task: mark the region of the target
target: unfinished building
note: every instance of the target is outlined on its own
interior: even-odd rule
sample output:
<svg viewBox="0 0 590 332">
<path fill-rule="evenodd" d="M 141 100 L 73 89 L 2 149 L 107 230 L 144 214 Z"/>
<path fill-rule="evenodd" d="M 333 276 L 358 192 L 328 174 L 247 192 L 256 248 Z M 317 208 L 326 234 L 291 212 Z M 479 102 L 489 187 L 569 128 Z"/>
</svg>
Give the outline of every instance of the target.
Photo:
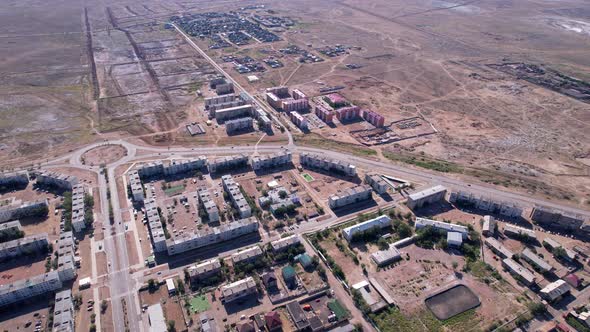
<svg viewBox="0 0 590 332">
<path fill-rule="evenodd" d="M 233 206 L 237 211 L 241 219 L 250 217 L 252 212 L 250 206 L 244 196 L 239 185 L 233 178 L 231 175 L 225 175 L 221 177 L 224 190 L 228 194 Z"/>
<path fill-rule="evenodd" d="M 425 205 L 436 203 L 444 200 L 447 190 L 444 186 L 438 185 L 433 187 L 432 187 L 409 195 L 406 204 L 411 210 L 423 207 Z"/>
<path fill-rule="evenodd" d="M 328 172 L 333 172 L 347 176 L 356 176 L 356 166 L 349 164 L 341 162 L 341 161 L 313 154 L 305 153 L 300 153 L 300 163 L 304 166 L 308 167 L 322 170 Z"/>
<path fill-rule="evenodd" d="M 282 151 L 273 154 L 267 155 L 256 156 L 252 157 L 251 164 L 254 171 L 257 171 L 265 169 L 277 167 L 285 165 L 292 163 L 292 153 L 289 151 Z"/>
<path fill-rule="evenodd" d="M 335 194 L 331 195 L 328 200 L 330 208 L 335 209 L 343 207 L 349 205 L 353 205 L 365 201 L 372 199 L 372 190 L 370 186 L 364 185 L 358 185 L 344 190 Z"/>
<path fill-rule="evenodd" d="M 482 196 L 477 196 L 471 193 L 458 191 L 460 192 L 452 192 L 449 197 L 449 202 L 462 206 L 471 206 L 480 210 L 508 217 L 518 217 L 522 215 L 523 209 L 515 203 L 493 200 L 491 198 Z"/>
<path fill-rule="evenodd" d="M 209 172 L 213 173 L 235 169 L 248 166 L 249 157 L 245 154 L 241 154 L 237 155 L 229 156 L 218 158 L 209 162 Z"/>
</svg>

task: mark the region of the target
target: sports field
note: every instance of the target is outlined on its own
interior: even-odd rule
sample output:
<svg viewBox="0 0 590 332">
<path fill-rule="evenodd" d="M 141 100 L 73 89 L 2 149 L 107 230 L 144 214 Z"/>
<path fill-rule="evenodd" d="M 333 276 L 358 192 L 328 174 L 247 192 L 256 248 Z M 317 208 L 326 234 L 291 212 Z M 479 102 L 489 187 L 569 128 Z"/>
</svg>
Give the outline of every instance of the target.
<svg viewBox="0 0 590 332">
<path fill-rule="evenodd" d="M 194 313 L 200 313 L 206 311 L 210 309 L 210 304 L 206 297 L 203 295 L 198 295 L 200 296 L 195 296 L 189 301 L 191 310 Z"/>
<path fill-rule="evenodd" d="M 311 175 L 307 173 L 303 173 L 302 176 L 307 182 L 315 181 L 314 180 L 314 179 Z"/>
</svg>

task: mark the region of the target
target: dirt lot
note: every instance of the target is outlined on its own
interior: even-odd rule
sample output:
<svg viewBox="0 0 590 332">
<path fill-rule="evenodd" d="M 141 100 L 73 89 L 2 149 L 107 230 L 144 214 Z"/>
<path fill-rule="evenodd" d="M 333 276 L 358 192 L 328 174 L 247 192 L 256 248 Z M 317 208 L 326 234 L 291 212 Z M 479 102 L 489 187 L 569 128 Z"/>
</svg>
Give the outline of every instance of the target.
<svg viewBox="0 0 590 332">
<path fill-rule="evenodd" d="M 174 320 L 176 324 L 176 328 L 180 331 L 183 331 L 187 329 L 183 312 L 183 303 L 177 296 L 169 297 L 167 290 L 165 285 L 161 285 L 158 289 L 152 292 L 146 290 L 139 293 L 141 305 L 145 305 L 149 306 L 154 304 L 161 303 L 166 320 Z"/>
<path fill-rule="evenodd" d="M 34 256 L 21 256 L 17 259 L 11 261 L 0 263 L 0 285 L 4 285 L 12 283 L 19 280 L 26 279 L 30 277 L 42 274 L 46 272 L 45 264 L 47 255 L 38 254 Z"/>
<path fill-rule="evenodd" d="M 54 300 L 51 296 L 43 297 L 27 302 L 16 307 L 12 307 L 11 310 L 3 310 L 0 314 L 0 320 L 2 323 L 2 329 L 9 331 L 26 331 L 24 332 L 34 331 L 36 325 L 40 321 L 40 326 L 45 329 L 47 322 L 47 318 L 49 314 L 49 302 Z M 32 323 L 27 326 L 30 321 Z"/>
<path fill-rule="evenodd" d="M 85 164 L 92 166 L 94 165 L 109 164 L 118 160 L 126 155 L 126 149 L 122 146 L 109 144 L 92 149 L 84 153 L 81 158 Z"/>
<path fill-rule="evenodd" d="M 479 305 L 480 301 L 478 298 L 470 289 L 463 285 L 458 285 L 426 299 L 426 305 L 434 314 L 439 320 L 445 320 Z"/>
</svg>

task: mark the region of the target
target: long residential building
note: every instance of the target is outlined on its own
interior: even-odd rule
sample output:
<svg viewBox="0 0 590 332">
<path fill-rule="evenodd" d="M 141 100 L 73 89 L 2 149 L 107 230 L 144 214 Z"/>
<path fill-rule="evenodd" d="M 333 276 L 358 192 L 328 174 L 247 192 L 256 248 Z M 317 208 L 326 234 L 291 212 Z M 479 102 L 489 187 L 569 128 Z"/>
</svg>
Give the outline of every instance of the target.
<svg viewBox="0 0 590 332">
<path fill-rule="evenodd" d="M 9 284 L 0 285 L 0 307 L 14 303 L 36 296 L 57 290 L 61 288 L 63 284 L 60 279 L 57 271 L 50 271 L 50 272 L 24 279 L 19 280 Z"/>
<path fill-rule="evenodd" d="M 202 262 L 194 266 L 189 267 L 188 270 L 189 276 L 191 283 L 196 283 L 200 281 L 211 277 L 220 273 L 221 271 L 221 264 L 219 258 L 214 258 Z"/>
<path fill-rule="evenodd" d="M 240 299 L 246 296 L 257 294 L 257 287 L 256 283 L 252 277 L 247 277 L 247 278 L 225 285 L 221 287 L 221 299 L 222 303 L 229 303 L 238 299 Z"/>
<path fill-rule="evenodd" d="M 283 151 L 268 155 L 253 156 L 251 162 L 252 168 L 256 171 L 264 169 L 272 168 L 285 165 L 292 163 L 292 152 L 284 150 L 286 151 Z"/>
<path fill-rule="evenodd" d="M 55 298 L 54 305 L 53 326 L 52 331 L 57 332 L 75 332 L 75 315 L 73 299 L 71 290 L 67 289 L 56 293 Z"/>
<path fill-rule="evenodd" d="M 134 201 L 137 202 L 143 202 L 145 198 L 144 192 L 141 180 L 139 176 L 139 172 L 136 170 L 131 170 L 128 175 L 129 187 L 130 187 L 131 195 Z"/>
<path fill-rule="evenodd" d="M 158 207 L 151 187 L 148 187 L 146 193 L 148 194 L 144 204 L 145 208 L 145 216 L 150 232 L 153 246 L 155 252 L 162 252 L 167 250 L 165 233 L 163 228 L 158 210 Z"/>
<path fill-rule="evenodd" d="M 316 104 L 315 110 L 315 114 L 323 121 L 328 124 L 332 124 L 333 122 L 334 115 L 334 111 L 320 104 Z"/>
<path fill-rule="evenodd" d="M 251 117 L 244 117 L 242 118 L 238 118 L 225 122 L 226 132 L 228 134 L 237 133 L 235 132 L 240 132 L 253 129 L 253 118 Z"/>
<path fill-rule="evenodd" d="M 208 109 L 212 106 L 222 104 L 229 103 L 237 100 L 240 99 L 239 96 L 235 95 L 224 95 L 220 96 L 217 96 L 205 98 L 205 108 Z"/>
<path fill-rule="evenodd" d="M 49 242 L 47 233 L 42 233 L 35 235 L 26 237 L 5 242 L 0 244 L 0 261 L 2 261 L 23 255 L 42 252 L 47 252 Z"/>
<path fill-rule="evenodd" d="M 438 185 L 412 194 L 411 193 L 408 197 L 406 205 L 411 209 L 421 208 L 423 206 L 427 204 L 431 204 L 439 202 L 444 200 L 447 190 L 444 186 Z"/>
<path fill-rule="evenodd" d="M 215 222 L 219 221 L 220 217 L 218 208 L 211 196 L 211 195 L 208 189 L 204 187 L 198 189 L 197 193 L 198 195 L 199 202 L 206 213 L 208 217 L 209 222 Z"/>
<path fill-rule="evenodd" d="M 376 193 L 381 195 L 386 193 L 389 186 L 385 180 L 380 176 L 376 174 L 367 173 L 365 177 L 365 182 L 371 186 Z"/>
<path fill-rule="evenodd" d="M 348 227 L 342 230 L 342 234 L 345 239 L 350 242 L 356 234 L 359 234 L 376 228 L 381 229 L 391 226 L 391 219 L 386 215 L 381 215 L 381 216 L 359 223 Z"/>
<path fill-rule="evenodd" d="M 162 161 L 160 160 L 156 160 L 158 161 L 155 161 L 143 164 L 137 170 L 139 174 L 139 176 L 143 179 L 162 175 L 164 171 L 164 166 Z"/>
<path fill-rule="evenodd" d="M 29 173 L 25 170 L 13 172 L 5 173 L 0 173 L 0 187 L 7 187 L 26 186 L 29 182 Z"/>
<path fill-rule="evenodd" d="M 22 230 L 22 228 L 21 224 L 19 220 L 13 220 L 15 221 L 11 221 L 0 224 L 0 234 L 13 234 L 17 232 Z"/>
<path fill-rule="evenodd" d="M 204 156 L 200 156 L 198 157 L 189 159 L 181 160 L 173 160 L 167 165 L 163 166 L 163 175 L 168 176 L 196 171 L 203 168 L 207 166 L 207 158 Z"/>
<path fill-rule="evenodd" d="M 573 251 L 565 247 L 559 242 L 551 238 L 546 237 L 543 241 L 543 245 L 552 252 L 555 248 L 563 248 L 565 252 L 565 257 L 561 257 L 569 261 L 573 261 L 577 259 L 577 254 Z"/>
<path fill-rule="evenodd" d="M 296 111 L 290 111 L 289 113 L 290 119 L 299 129 L 304 130 L 304 131 L 309 129 L 309 121 L 298 112 Z"/>
<path fill-rule="evenodd" d="M 514 253 L 493 237 L 489 237 L 484 240 L 484 243 L 496 254 L 502 258 L 512 258 L 514 257 Z"/>
<path fill-rule="evenodd" d="M 546 227 L 552 227 L 561 229 L 572 230 L 576 230 L 580 228 L 585 222 L 585 218 L 581 215 L 572 214 L 567 212 L 541 206 L 535 206 L 532 210 L 530 216 L 531 220 L 538 224 L 542 225 Z"/>
<path fill-rule="evenodd" d="M 271 242 L 271 247 L 273 251 L 274 252 L 278 252 L 286 250 L 290 247 L 292 246 L 299 245 L 301 242 L 299 237 L 296 233 L 287 237 L 279 239 Z"/>
<path fill-rule="evenodd" d="M 380 114 L 376 112 L 369 110 L 362 110 L 362 115 L 363 119 L 376 127 L 383 127 L 385 122 L 385 118 Z"/>
<path fill-rule="evenodd" d="M 415 223 L 415 228 L 420 229 L 429 226 L 437 230 L 444 232 L 445 234 L 449 232 L 456 232 L 461 234 L 463 239 L 465 239 L 468 237 L 469 231 L 467 227 L 460 225 L 443 222 L 424 218 L 417 217 Z"/>
<path fill-rule="evenodd" d="M 502 266 L 514 275 L 521 281 L 528 286 L 535 284 L 536 280 L 535 276 L 528 270 L 517 262 L 510 258 L 507 258 L 502 261 Z"/>
<path fill-rule="evenodd" d="M 251 116 L 253 113 L 253 106 L 249 104 L 245 104 L 247 105 L 242 105 L 234 107 L 219 109 L 215 111 L 215 117 L 218 122 L 223 122 L 227 120 L 247 116 Z"/>
<path fill-rule="evenodd" d="M 226 175 L 222 176 L 223 189 L 227 192 L 231 200 L 233 206 L 238 212 L 241 219 L 250 217 L 252 213 L 251 208 L 247 201 L 243 195 L 239 185 L 233 178 L 231 175 Z"/>
<path fill-rule="evenodd" d="M 523 209 L 518 205 L 512 202 L 509 202 L 494 200 L 488 197 L 475 195 L 471 193 L 458 191 L 460 192 L 452 192 L 449 197 L 449 202 L 460 205 L 467 205 L 472 206 L 480 210 L 501 215 L 508 217 L 518 217 L 522 215 Z"/>
<path fill-rule="evenodd" d="M 328 200 L 330 208 L 335 209 L 354 204 L 364 201 L 370 200 L 372 196 L 372 190 L 370 186 L 364 185 L 358 185 L 344 190 L 335 194 L 331 195 Z"/>
<path fill-rule="evenodd" d="M 250 217 L 250 218 L 238 220 L 230 223 L 225 223 L 218 227 L 210 228 L 204 231 L 195 231 L 194 233 L 184 234 L 168 240 L 166 243 L 167 251 L 169 255 L 174 255 L 202 247 L 219 243 L 237 238 L 244 235 L 257 232 L 259 224 L 257 219 L 254 217 Z"/>
<path fill-rule="evenodd" d="M 236 155 L 221 157 L 214 160 L 210 161 L 208 166 L 211 173 L 215 173 L 236 168 L 244 167 L 248 165 L 249 157 L 245 154 Z"/>
<path fill-rule="evenodd" d="M 335 112 L 336 116 L 340 122 L 350 121 L 359 118 L 361 115 L 361 110 L 359 106 L 346 106 L 348 107 L 344 107 L 336 109 Z"/>
<path fill-rule="evenodd" d="M 356 166 L 336 160 L 322 156 L 314 154 L 304 153 L 300 153 L 300 161 L 302 165 L 326 171 L 331 171 L 346 175 L 347 176 L 356 176 Z"/>
<path fill-rule="evenodd" d="M 546 273 L 551 271 L 554 269 L 551 265 L 536 254 L 529 249 L 527 248 L 521 252 L 521 257 L 532 265 L 536 267 L 541 273 Z"/>
<path fill-rule="evenodd" d="M 263 254 L 262 249 L 257 245 L 237 252 L 233 254 L 232 254 L 231 258 L 234 265 L 240 263 L 246 263 L 251 262 L 255 260 Z"/>
<path fill-rule="evenodd" d="M 36 179 L 38 184 L 48 186 L 54 187 L 66 191 L 71 191 L 72 189 L 79 181 L 77 177 L 50 171 L 44 171 L 37 175 Z"/>
<path fill-rule="evenodd" d="M 72 189 L 72 204 L 71 219 L 72 227 L 76 232 L 80 232 L 86 228 L 85 219 L 85 205 L 84 201 L 85 193 L 84 187 L 81 185 L 75 185 Z"/>
<path fill-rule="evenodd" d="M 540 296 L 544 299 L 550 302 L 556 301 L 561 298 L 566 294 L 570 292 L 571 287 L 568 283 L 561 279 L 560 279 L 547 285 L 547 286 L 540 290 Z"/>
<path fill-rule="evenodd" d="M 536 239 L 536 235 L 534 231 L 534 230 L 529 229 L 517 226 L 510 224 L 506 224 L 503 230 L 506 235 L 513 236 L 522 236 L 527 237 L 530 239 Z"/>
<path fill-rule="evenodd" d="M 45 213 L 48 209 L 49 204 L 47 198 L 35 201 L 24 202 L 24 203 L 19 200 L 14 200 L 9 205 L 0 206 L 0 223 L 12 220 L 20 219 L 33 216 L 37 216 L 41 215 L 41 212 Z"/>
</svg>

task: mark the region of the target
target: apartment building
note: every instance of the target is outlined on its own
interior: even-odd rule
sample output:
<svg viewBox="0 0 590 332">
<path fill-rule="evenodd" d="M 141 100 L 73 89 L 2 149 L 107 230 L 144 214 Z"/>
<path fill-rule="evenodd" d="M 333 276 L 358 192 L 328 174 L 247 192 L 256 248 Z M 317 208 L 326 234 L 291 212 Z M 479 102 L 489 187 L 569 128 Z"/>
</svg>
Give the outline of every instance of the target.
<svg viewBox="0 0 590 332">
<path fill-rule="evenodd" d="M 26 279 L 22 279 L 9 284 L 0 285 L 0 307 L 14 303 L 39 295 L 54 291 L 62 287 L 62 282 L 60 279 L 57 271 L 52 271 Z"/>
<path fill-rule="evenodd" d="M 320 104 L 316 104 L 315 110 L 315 114 L 323 121 L 328 124 L 329 124 L 333 123 L 334 113 L 334 111 Z"/>
<path fill-rule="evenodd" d="M 202 280 L 204 280 L 220 273 L 221 271 L 221 264 L 219 258 L 212 258 L 214 259 L 207 260 L 195 265 L 188 268 L 188 271 L 191 284 L 197 283 Z"/>
<path fill-rule="evenodd" d="M 167 250 L 166 239 L 165 233 L 161 221 L 160 216 L 158 212 L 157 205 L 155 198 L 150 188 L 148 191 L 148 196 L 144 204 L 145 208 L 145 218 L 147 219 L 147 223 L 149 227 L 153 246 L 155 252 L 162 252 Z"/>
<path fill-rule="evenodd" d="M 84 201 L 85 191 L 83 185 L 75 185 L 72 189 L 72 212 L 71 217 L 72 227 L 76 232 L 80 232 L 86 228 L 85 219 L 85 205 Z"/>
<path fill-rule="evenodd" d="M 522 215 L 523 209 L 518 205 L 512 202 L 506 202 L 492 199 L 488 197 L 475 195 L 471 193 L 458 191 L 460 192 L 452 192 L 449 196 L 449 202 L 454 204 L 474 207 L 480 210 L 508 217 L 518 217 Z"/>
<path fill-rule="evenodd" d="M 565 295 L 569 293 L 571 289 L 571 286 L 563 280 L 559 279 L 549 284 L 545 288 L 541 289 L 539 293 L 541 297 L 549 302 L 554 302 L 561 298 Z"/>
<path fill-rule="evenodd" d="M 62 282 L 72 280 L 76 277 L 77 273 L 76 272 L 76 264 L 75 259 L 73 254 L 67 254 L 69 255 L 58 256 L 58 265 L 57 270 L 59 277 Z"/>
<path fill-rule="evenodd" d="M 71 191 L 73 187 L 79 182 L 78 178 L 74 176 L 48 171 L 44 171 L 37 175 L 36 179 L 38 184 L 41 185 L 53 187 L 62 190 L 67 191 Z"/>
<path fill-rule="evenodd" d="M 234 87 L 233 83 L 229 82 L 227 83 L 217 84 L 215 90 L 218 95 L 222 95 L 229 94 L 234 92 Z"/>
<path fill-rule="evenodd" d="M 253 109 L 252 105 L 247 104 L 245 105 L 215 110 L 215 117 L 218 122 L 224 122 L 228 120 L 240 117 L 249 116 L 253 115 Z"/>
<path fill-rule="evenodd" d="M 372 188 L 376 193 L 381 195 L 386 193 L 389 186 L 387 182 L 380 176 L 376 174 L 367 173 L 365 177 L 365 182 L 372 187 Z"/>
<path fill-rule="evenodd" d="M 42 233 L 37 235 L 29 236 L 1 243 L 0 244 L 0 261 L 2 261 L 23 255 L 42 252 L 47 252 L 49 242 L 47 233 Z"/>
<path fill-rule="evenodd" d="M 0 223 L 12 220 L 20 219 L 28 217 L 37 216 L 44 216 L 48 210 L 48 199 L 42 199 L 35 201 L 23 202 L 19 200 L 14 200 L 10 203 L 6 205 L 0 207 Z"/>
<path fill-rule="evenodd" d="M 198 231 L 181 235 L 167 241 L 166 242 L 167 250 L 169 255 L 176 255 L 190 250 L 231 240 L 247 234 L 250 234 L 258 231 L 259 222 L 255 217 L 251 217 L 224 224 L 218 227 L 210 228 L 204 231 Z"/>
<path fill-rule="evenodd" d="M 17 231 L 22 231 L 22 227 L 20 221 L 18 220 L 13 220 L 15 221 L 11 221 L 0 224 L 0 235 L 9 234 L 13 234 Z"/>
<path fill-rule="evenodd" d="M 545 273 L 553 271 L 554 269 L 549 263 L 544 260 L 539 256 L 530 250 L 531 249 L 525 248 L 527 249 L 523 250 L 520 256 L 529 263 L 537 268 L 537 270 L 541 272 L 541 273 Z"/>
<path fill-rule="evenodd" d="M 218 158 L 210 162 L 209 163 L 209 172 L 214 173 L 237 168 L 244 167 L 248 165 L 248 159 L 249 161 L 248 155 L 244 154 L 237 155 L 229 156 Z"/>
<path fill-rule="evenodd" d="M 536 239 L 536 235 L 534 231 L 534 230 L 529 229 L 520 227 L 510 224 L 506 224 L 503 230 L 506 235 L 518 237 L 521 236 L 525 236 L 529 238 L 530 239 Z"/>
<path fill-rule="evenodd" d="M 225 285 L 221 287 L 221 299 L 222 303 L 229 303 L 238 299 L 248 296 L 257 294 L 257 287 L 256 283 L 252 277 L 247 277 L 247 278 Z"/>
<path fill-rule="evenodd" d="M 143 202 L 145 198 L 145 197 L 141 180 L 139 176 L 139 172 L 136 170 L 131 170 L 128 174 L 128 179 L 129 185 L 131 192 L 132 197 L 135 202 Z"/>
<path fill-rule="evenodd" d="M 354 204 L 371 199 L 372 195 L 372 190 L 370 186 L 364 185 L 360 185 L 348 188 L 330 196 L 328 201 L 330 208 L 335 209 Z"/>
<path fill-rule="evenodd" d="M 201 169 L 207 166 L 207 158 L 204 156 L 200 156 L 198 157 L 189 159 L 181 160 L 173 160 L 167 165 L 163 166 L 163 173 L 165 176 L 169 176 L 186 173 L 193 172 Z"/>
<path fill-rule="evenodd" d="M 143 179 L 162 175 L 164 171 L 164 166 L 162 160 L 158 160 L 156 161 L 144 164 L 139 168 L 137 170 L 141 179 Z"/>
<path fill-rule="evenodd" d="M 212 106 L 227 103 L 229 103 L 239 99 L 238 95 L 228 94 L 227 95 L 217 96 L 205 98 L 204 103 L 205 101 L 205 108 L 208 109 Z"/>
<path fill-rule="evenodd" d="M 67 289 L 56 293 L 55 296 L 53 318 L 53 326 L 52 331 L 57 332 L 75 332 L 75 316 L 73 299 L 72 295 L 71 290 Z"/>
<path fill-rule="evenodd" d="M 231 258 L 232 262 L 234 265 L 239 263 L 243 263 L 242 264 L 251 262 L 255 260 L 263 254 L 262 249 L 257 245 L 252 247 L 237 252 L 237 253 L 232 254 Z"/>
<path fill-rule="evenodd" d="M 304 131 L 309 129 L 309 124 L 308 120 L 299 113 L 296 111 L 290 111 L 289 113 L 290 119 L 299 129 L 304 130 Z"/>
<path fill-rule="evenodd" d="M 320 169 L 326 171 L 330 172 L 334 172 L 348 176 L 356 176 L 356 166 L 336 160 L 329 158 L 313 154 L 305 153 L 300 153 L 300 163 L 305 166 L 312 168 Z"/>
<path fill-rule="evenodd" d="M 253 118 L 251 117 L 243 117 L 245 118 L 240 118 L 232 120 L 225 122 L 226 132 L 228 134 L 232 134 L 236 132 L 240 132 L 253 129 Z"/>
<path fill-rule="evenodd" d="M 271 242 L 271 247 L 273 252 L 280 252 L 286 250 L 290 247 L 292 246 L 299 245 L 301 242 L 299 236 L 296 234 L 283 238 Z"/>
<path fill-rule="evenodd" d="M 339 108 L 334 111 L 338 120 L 341 122 L 351 121 L 360 117 L 361 111 L 360 107 L 356 106 L 349 106 L 347 107 Z"/>
<path fill-rule="evenodd" d="M 207 188 L 202 187 L 198 189 L 197 193 L 199 202 L 206 213 L 208 217 L 209 222 L 217 222 L 220 218 L 219 211 Z"/>
<path fill-rule="evenodd" d="M 514 257 L 514 253 L 493 237 L 489 237 L 484 240 L 484 244 L 485 243 L 487 247 L 489 247 L 491 251 L 502 258 L 512 258 Z"/>
<path fill-rule="evenodd" d="M 383 127 L 385 123 L 385 119 L 383 116 L 376 112 L 369 110 L 362 110 L 362 115 L 363 119 L 378 128 Z"/>
<path fill-rule="evenodd" d="M 221 177 L 224 190 L 228 193 L 233 206 L 238 212 L 241 219 L 250 217 L 252 212 L 251 208 L 247 201 L 244 197 L 240 188 L 239 184 L 235 181 L 231 175 L 225 175 Z"/>
<path fill-rule="evenodd" d="M 535 206 L 532 210 L 530 214 L 530 219 L 536 223 L 545 227 L 549 227 L 562 229 L 569 230 L 576 230 L 580 228 L 585 222 L 585 218 L 581 215 L 573 214 L 563 211 L 542 206 Z"/>
<path fill-rule="evenodd" d="M 495 232 L 496 226 L 496 221 L 494 217 L 492 216 L 487 215 L 483 217 L 482 235 L 487 236 L 493 236 Z"/>
<path fill-rule="evenodd" d="M 291 112 L 298 112 L 306 110 L 309 108 L 309 103 L 307 98 L 301 99 L 288 98 L 286 99 L 281 100 L 281 107 L 283 111 L 288 113 Z"/>
<path fill-rule="evenodd" d="M 354 237 L 356 235 L 376 228 L 381 229 L 391 226 L 391 219 L 386 215 L 381 215 L 381 216 L 359 223 L 345 228 L 342 230 L 342 234 L 345 239 L 350 242 Z"/>
<path fill-rule="evenodd" d="M 416 209 L 421 207 L 427 204 L 431 204 L 439 202 L 444 200 L 447 190 L 444 186 L 439 185 L 432 187 L 409 195 L 407 201 L 406 205 L 411 209 Z"/>
<path fill-rule="evenodd" d="M 519 280 L 528 286 L 535 284 L 536 278 L 531 272 L 511 258 L 507 258 L 502 261 L 502 266 L 511 273 Z"/>
<path fill-rule="evenodd" d="M 29 173 L 25 170 L 20 171 L 3 173 L 0 173 L 0 187 L 4 187 L 8 188 L 9 187 L 26 186 L 29 182 Z"/>
<path fill-rule="evenodd" d="M 417 217 L 415 223 L 415 228 L 420 229 L 428 226 L 433 228 L 444 233 L 453 232 L 461 233 L 463 239 L 466 239 L 468 237 L 469 231 L 467 227 L 455 224 L 448 223 L 429 219 Z"/>
<path fill-rule="evenodd" d="M 256 172 L 263 169 L 272 168 L 285 165 L 292 163 L 292 153 L 289 151 L 282 151 L 273 154 L 267 155 L 253 156 L 251 162 L 252 167 Z"/>
</svg>

